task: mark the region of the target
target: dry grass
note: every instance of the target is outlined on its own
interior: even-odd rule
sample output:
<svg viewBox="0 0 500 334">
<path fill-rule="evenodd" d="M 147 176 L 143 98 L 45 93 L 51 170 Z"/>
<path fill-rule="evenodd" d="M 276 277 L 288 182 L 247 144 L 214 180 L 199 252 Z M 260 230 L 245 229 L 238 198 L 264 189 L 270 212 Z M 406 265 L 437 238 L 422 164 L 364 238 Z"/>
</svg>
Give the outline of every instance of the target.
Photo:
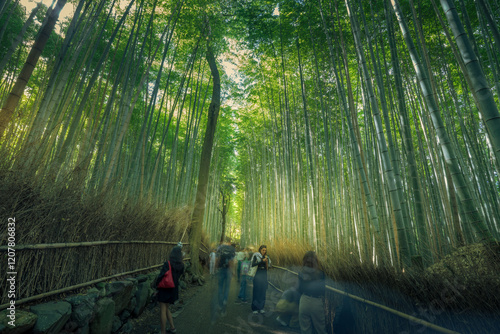
<svg viewBox="0 0 500 334">
<path fill-rule="evenodd" d="M 369 263 L 363 263 L 348 250 L 339 252 L 328 249 L 317 251 L 321 267 L 332 280 L 330 284 L 339 289 L 438 325 L 465 333 L 471 333 L 479 329 L 484 333 L 495 333 L 500 323 L 497 316 L 500 311 L 500 287 L 498 283 L 500 259 L 500 246 L 492 246 L 487 265 L 490 275 L 485 275 L 485 269 L 479 269 L 469 257 L 475 256 L 478 262 L 488 258 L 483 253 L 479 253 L 477 249 L 484 249 L 479 245 L 471 245 L 448 256 L 447 260 L 424 272 L 420 271 L 400 272 L 391 267 L 377 267 Z M 327 304 L 328 318 L 333 321 L 336 309 L 343 304 L 344 310 L 340 318 L 346 319 L 340 332 L 349 333 L 349 327 L 353 333 L 412 332 L 428 332 L 425 328 L 387 312 L 332 292 L 327 292 Z M 314 248 L 298 241 L 279 241 L 267 246 L 274 264 L 299 270 L 303 254 Z M 296 276 L 276 270 L 270 273 L 270 278 L 273 283 L 283 290 L 296 284 Z M 454 272 L 453 280 L 445 275 L 434 274 L 445 270 Z M 454 265 L 450 261 L 467 257 L 466 266 L 459 259 Z M 461 272 L 454 268 L 464 267 Z"/>
<path fill-rule="evenodd" d="M 314 248 L 300 240 L 279 239 L 267 244 L 268 253 L 271 259 L 273 264 L 276 265 L 285 267 L 293 265 L 298 265 L 302 263 L 304 253 Z M 257 246 L 255 251 L 259 250 Z"/>
<path fill-rule="evenodd" d="M 183 235 L 183 242 L 187 242 L 191 208 L 185 207 L 167 211 L 146 203 L 132 204 L 117 193 L 104 193 L 82 196 L 82 192 L 56 185 L 41 185 L 19 177 L 12 172 L 0 171 L 0 216 L 6 223 L 7 217 L 14 217 L 16 221 L 16 244 L 29 244 L 109 240 L 122 241 L 134 240 L 155 241 L 179 241 Z M 16 269 L 18 273 L 18 299 L 107 276 L 118 273 L 162 263 L 167 256 L 171 246 L 155 244 L 144 245 L 138 244 L 108 245 L 62 249 L 38 250 L 24 250 L 16 252 Z M 0 287 L 2 294 L 1 304 L 8 300 L 5 291 L 6 273 L 2 271 Z M 1 245 L 6 245 L 6 229 L 2 228 L 0 232 Z"/>
</svg>

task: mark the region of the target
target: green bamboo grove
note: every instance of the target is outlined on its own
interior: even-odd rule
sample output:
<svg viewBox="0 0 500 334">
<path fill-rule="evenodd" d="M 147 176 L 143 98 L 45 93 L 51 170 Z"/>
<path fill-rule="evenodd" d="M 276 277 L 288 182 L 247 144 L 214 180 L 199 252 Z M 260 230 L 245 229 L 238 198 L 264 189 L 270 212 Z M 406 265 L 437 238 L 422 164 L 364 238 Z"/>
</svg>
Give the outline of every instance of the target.
<svg viewBox="0 0 500 334">
<path fill-rule="evenodd" d="M 49 9 L 42 3 L 27 11 L 28 2 L 7 0 L 0 3 L 0 134 L 1 168 L 48 190 L 57 187 L 81 192 L 81 196 L 103 193 L 115 194 L 124 205 L 146 203 L 168 211 L 185 207 L 193 213 L 189 242 L 198 243 L 203 229 L 214 244 L 227 236 L 239 239 L 242 247 L 282 241 L 300 242 L 326 254 L 355 255 L 360 261 L 403 268 L 418 264 L 430 265 L 458 246 L 500 239 L 500 62 L 500 0 L 365 1 L 361 0 L 285 0 L 277 2 L 266 0 L 104 0 L 54 1 Z"/>
<path fill-rule="evenodd" d="M 429 265 L 454 248 L 465 244 L 498 239 L 499 195 L 496 125 L 498 118 L 498 46 L 496 41 L 498 2 L 444 1 L 440 3 L 384 1 L 378 3 L 348 0 L 344 1 L 279 2 L 279 15 L 247 18 L 253 30 L 266 29 L 266 36 L 251 36 L 249 47 L 253 57 L 242 70 L 252 84 L 246 106 L 261 117 L 242 120 L 241 130 L 247 127 L 240 150 L 246 157 L 241 167 L 247 176 L 242 223 L 243 239 L 250 245 L 266 239 L 272 242 L 284 237 L 305 241 L 317 249 L 340 254 L 358 253 L 362 261 L 382 263 L 390 259 L 392 264 L 407 266 L 414 260 Z"/>
</svg>

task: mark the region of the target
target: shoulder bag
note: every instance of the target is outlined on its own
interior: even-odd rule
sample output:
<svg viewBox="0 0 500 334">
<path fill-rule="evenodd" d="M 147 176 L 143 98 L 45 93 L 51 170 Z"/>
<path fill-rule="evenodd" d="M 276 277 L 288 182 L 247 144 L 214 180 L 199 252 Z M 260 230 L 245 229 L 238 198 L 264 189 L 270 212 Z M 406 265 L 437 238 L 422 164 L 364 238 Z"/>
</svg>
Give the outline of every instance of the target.
<svg viewBox="0 0 500 334">
<path fill-rule="evenodd" d="M 169 268 L 158 285 L 158 288 L 162 288 L 165 289 L 170 288 L 174 288 L 175 286 L 174 280 L 173 279 L 171 267 L 170 262 L 168 262 L 169 266 Z"/>
</svg>

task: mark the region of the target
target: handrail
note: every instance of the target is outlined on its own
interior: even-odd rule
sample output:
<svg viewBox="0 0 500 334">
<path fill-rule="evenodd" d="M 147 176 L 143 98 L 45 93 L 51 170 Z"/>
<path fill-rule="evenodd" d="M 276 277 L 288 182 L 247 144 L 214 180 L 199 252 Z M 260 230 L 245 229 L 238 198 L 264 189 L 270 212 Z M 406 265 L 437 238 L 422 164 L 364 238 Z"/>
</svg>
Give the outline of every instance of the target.
<svg viewBox="0 0 500 334">
<path fill-rule="evenodd" d="M 388 307 L 354 295 L 348 293 L 337 289 L 327 285 L 326 289 L 339 294 L 344 295 L 352 299 L 374 306 L 396 315 L 427 327 L 440 332 L 450 334 L 459 334 L 459 332 L 453 331 L 439 326 L 426 321 L 404 313 L 393 309 Z M 296 275 L 299 274 L 286 268 L 273 265 L 272 267 L 286 271 Z"/>
<path fill-rule="evenodd" d="M 200 240 L 202 246 L 203 245 L 206 249 L 208 252 L 209 248 L 201 241 Z"/>
<path fill-rule="evenodd" d="M 86 242 L 64 243 L 35 244 L 29 245 L 17 245 L 14 247 L 9 247 L 5 245 L 0 247 L 0 252 L 4 252 L 11 248 L 15 249 L 16 251 L 20 250 L 31 249 L 47 249 L 62 248 L 85 247 L 102 245 L 115 244 L 156 244 L 177 245 L 177 242 L 165 241 L 141 241 L 134 240 L 130 241 L 96 241 Z M 189 245 L 189 243 L 183 243 L 183 245 Z"/>
<path fill-rule="evenodd" d="M 273 288 L 282 293 L 284 292 L 284 291 L 280 289 L 276 286 L 270 282 L 267 283 L 273 287 Z"/>
<path fill-rule="evenodd" d="M 164 264 L 160 264 L 152 266 L 131 271 L 129 271 L 97 279 L 87 282 L 55 290 L 48 292 L 14 301 L 16 305 L 24 304 L 35 300 L 43 298 L 84 287 L 101 282 L 114 278 L 131 274 L 161 267 Z M 10 306 L 10 303 L 0 304 L 0 311 Z M 191 258 L 184 258 L 183 261 L 187 261 Z"/>
</svg>

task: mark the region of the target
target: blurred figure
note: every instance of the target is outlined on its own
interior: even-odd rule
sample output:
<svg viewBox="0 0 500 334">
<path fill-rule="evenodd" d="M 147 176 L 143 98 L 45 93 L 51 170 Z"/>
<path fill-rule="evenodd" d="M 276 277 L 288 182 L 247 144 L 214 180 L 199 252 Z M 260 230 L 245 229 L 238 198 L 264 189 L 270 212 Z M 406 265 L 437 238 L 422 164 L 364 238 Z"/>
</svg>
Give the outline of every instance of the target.
<svg viewBox="0 0 500 334">
<path fill-rule="evenodd" d="M 210 261 L 209 264 L 210 271 L 210 275 L 214 275 L 215 274 L 215 270 L 216 256 L 215 249 L 212 249 L 212 250 L 209 256 Z"/>
<path fill-rule="evenodd" d="M 335 313 L 335 317 L 333 323 L 333 333 L 354 334 L 355 332 L 356 325 L 355 323 L 356 321 L 353 314 L 351 305 L 352 301 L 350 298 L 344 296 L 342 302 L 339 307 L 336 308 Z"/>
<path fill-rule="evenodd" d="M 241 252 L 244 254 L 243 260 L 241 261 L 240 272 L 241 276 L 240 283 L 240 288 L 237 302 L 246 303 L 247 301 L 247 282 L 252 278 L 248 276 L 248 274 L 251 265 L 249 253 L 245 250 Z"/>
<path fill-rule="evenodd" d="M 218 305 L 222 316 L 226 316 L 226 309 L 229 292 L 230 283 L 232 274 L 232 269 L 234 261 L 235 255 L 235 248 L 227 242 L 220 245 L 217 251 L 216 266 L 218 273 L 218 293 L 219 301 Z"/>
<path fill-rule="evenodd" d="M 304 256 L 302 269 L 299 274 L 299 293 L 301 293 L 299 308 L 299 320 L 301 332 L 303 334 L 312 334 L 313 330 L 319 334 L 326 334 L 324 305 L 325 289 L 325 273 L 319 269 L 319 263 L 316 253 L 312 251 L 308 251 Z"/>
<path fill-rule="evenodd" d="M 169 260 L 165 262 L 156 281 L 156 287 L 158 285 L 167 271 L 171 269 L 175 287 L 171 288 L 157 288 L 158 291 L 157 296 L 160 306 L 161 334 L 172 333 L 176 333 L 176 329 L 173 322 L 173 318 L 169 306 L 179 299 L 179 277 L 183 274 L 184 268 L 182 248 L 176 245 L 172 250 L 169 256 Z M 167 331 L 166 327 L 167 318 L 169 323 L 170 327 Z"/>
<path fill-rule="evenodd" d="M 245 254 L 244 250 L 240 250 L 240 251 L 236 253 L 237 268 L 237 272 L 236 274 L 238 283 L 240 283 L 241 270 L 241 266 L 242 262 L 246 257 L 246 252 Z"/>
<path fill-rule="evenodd" d="M 295 327 L 299 327 L 299 321 L 298 317 L 299 311 L 300 294 L 295 287 L 293 287 L 284 291 L 280 299 L 276 305 L 275 311 L 280 314 L 276 319 L 280 324 L 284 326 Z"/>
<path fill-rule="evenodd" d="M 267 246 L 262 244 L 259 248 L 259 251 L 253 254 L 251 262 L 251 267 L 257 266 L 257 270 L 253 279 L 253 290 L 252 303 L 251 307 L 254 314 L 259 313 L 265 313 L 264 308 L 266 300 L 266 293 L 268 285 L 267 272 L 271 262 L 267 254 Z"/>
</svg>

